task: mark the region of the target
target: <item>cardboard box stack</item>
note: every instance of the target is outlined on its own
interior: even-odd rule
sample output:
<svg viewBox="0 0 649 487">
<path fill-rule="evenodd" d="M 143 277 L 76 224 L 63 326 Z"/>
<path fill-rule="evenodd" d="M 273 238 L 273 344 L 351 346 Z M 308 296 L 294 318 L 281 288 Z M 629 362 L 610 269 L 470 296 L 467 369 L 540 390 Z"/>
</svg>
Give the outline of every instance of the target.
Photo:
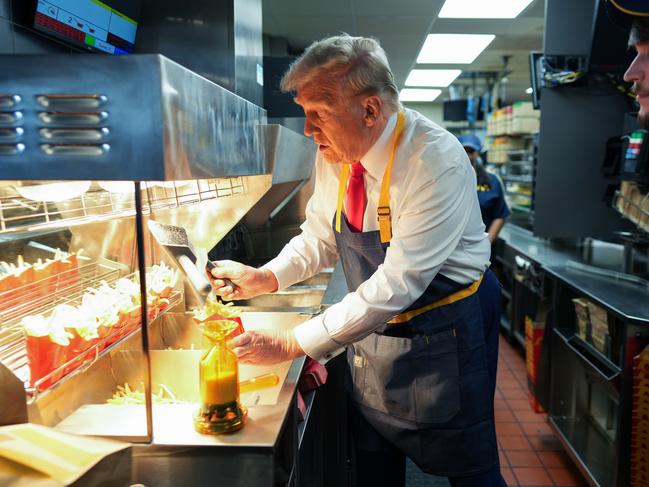
<svg viewBox="0 0 649 487">
<path fill-rule="evenodd" d="M 577 319 L 577 335 L 585 341 L 589 342 L 591 338 L 591 326 L 587 300 L 580 298 L 576 298 L 572 300 L 574 306 Z"/>
<path fill-rule="evenodd" d="M 500 137 L 495 137 L 491 142 L 488 148 L 488 162 L 491 163 L 503 164 L 509 162 L 509 151 L 516 150 L 521 150 L 525 149 L 525 140 L 518 138 L 513 138 L 505 136 Z"/>
<path fill-rule="evenodd" d="M 646 487 L 649 483 L 649 347 L 646 347 L 640 354 L 634 357 L 633 376 L 632 413 L 631 432 L 631 464 L 630 487 Z"/>
<path fill-rule="evenodd" d="M 487 135 L 492 136 L 528 134 L 538 132 L 540 128 L 540 111 L 534 109 L 531 102 L 517 102 L 512 105 L 500 109 L 493 112 L 488 119 L 487 124 Z"/>
<path fill-rule="evenodd" d="M 526 134 L 539 132 L 540 126 L 540 112 L 534 109 L 531 102 L 515 102 L 511 108 L 511 126 L 507 126 L 510 129 L 509 134 Z"/>
<path fill-rule="evenodd" d="M 649 231 L 649 192 L 641 188 L 637 183 L 628 181 L 622 181 L 620 188 L 620 196 L 616 202 L 616 209 L 634 223 L 646 231 Z"/>
<path fill-rule="evenodd" d="M 608 315 L 607 311 L 594 303 L 584 298 L 576 298 L 572 300 L 574 305 L 577 319 L 577 335 L 583 340 L 591 344 L 601 353 L 608 355 L 610 346 L 610 339 L 608 323 Z"/>
<path fill-rule="evenodd" d="M 591 340 L 596 349 L 606 355 L 609 353 L 610 341 L 608 322 L 608 314 L 606 310 L 589 301 L 588 302 L 588 308 L 590 320 L 591 332 Z"/>
</svg>

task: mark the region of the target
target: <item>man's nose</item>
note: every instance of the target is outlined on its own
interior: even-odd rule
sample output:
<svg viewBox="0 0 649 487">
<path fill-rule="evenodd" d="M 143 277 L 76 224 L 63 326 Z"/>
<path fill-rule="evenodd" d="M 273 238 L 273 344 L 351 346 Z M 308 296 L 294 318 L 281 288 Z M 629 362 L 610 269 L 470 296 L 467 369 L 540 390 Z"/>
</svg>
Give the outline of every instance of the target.
<svg viewBox="0 0 649 487">
<path fill-rule="evenodd" d="M 639 59 L 639 55 L 636 56 L 628 68 L 623 77 L 626 82 L 634 82 L 643 81 L 645 75 L 644 70 L 641 63 Z"/>
<path fill-rule="evenodd" d="M 315 131 L 315 127 L 311 120 L 311 119 L 312 118 L 307 115 L 305 119 L 304 128 L 304 132 L 305 136 L 309 137 L 313 135 Z"/>
</svg>

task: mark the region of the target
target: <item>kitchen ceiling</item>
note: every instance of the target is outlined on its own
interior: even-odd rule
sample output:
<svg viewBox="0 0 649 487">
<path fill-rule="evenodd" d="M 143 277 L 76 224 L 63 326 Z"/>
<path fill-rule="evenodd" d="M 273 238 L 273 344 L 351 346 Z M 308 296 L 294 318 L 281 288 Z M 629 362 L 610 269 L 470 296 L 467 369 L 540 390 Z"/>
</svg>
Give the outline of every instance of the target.
<svg viewBox="0 0 649 487">
<path fill-rule="evenodd" d="M 462 77 L 454 82 L 455 86 L 472 84 L 465 76 L 471 72 L 503 72 L 503 56 L 510 56 L 508 66 L 507 101 L 530 99 L 525 90 L 530 86 L 528 60 L 529 51 L 542 51 L 545 0 L 534 0 L 516 19 L 450 19 L 437 17 L 444 0 L 327 0 L 263 0 L 263 31 L 266 35 L 284 40 L 291 52 L 300 52 L 312 42 L 328 35 L 344 32 L 354 35 L 375 37 L 379 40 L 386 51 L 398 85 L 402 88 L 428 33 L 496 34 L 495 40 L 470 65 L 417 65 L 418 68 L 456 68 L 464 70 Z M 449 98 L 449 93 L 446 87 L 436 103 Z M 477 81 L 478 93 L 485 81 Z"/>
</svg>

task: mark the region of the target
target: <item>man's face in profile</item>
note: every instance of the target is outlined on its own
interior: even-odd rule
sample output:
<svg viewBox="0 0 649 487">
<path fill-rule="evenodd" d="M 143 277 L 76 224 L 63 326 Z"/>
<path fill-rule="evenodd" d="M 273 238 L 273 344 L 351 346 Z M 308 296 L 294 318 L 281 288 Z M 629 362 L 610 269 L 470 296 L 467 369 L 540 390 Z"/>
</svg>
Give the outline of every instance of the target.
<svg viewBox="0 0 649 487">
<path fill-rule="evenodd" d="M 624 75 L 624 80 L 633 83 L 632 89 L 636 96 L 636 100 L 639 105 L 638 121 L 642 128 L 649 129 L 649 25 L 649 21 L 636 21 L 632 29 L 629 43 L 636 51 L 636 56 Z"/>
</svg>

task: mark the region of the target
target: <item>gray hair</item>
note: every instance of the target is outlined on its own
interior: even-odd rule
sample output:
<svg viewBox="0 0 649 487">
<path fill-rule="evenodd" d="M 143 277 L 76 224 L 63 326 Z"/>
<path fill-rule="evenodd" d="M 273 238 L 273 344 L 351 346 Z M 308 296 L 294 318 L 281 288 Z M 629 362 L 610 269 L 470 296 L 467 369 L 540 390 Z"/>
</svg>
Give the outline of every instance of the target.
<svg viewBox="0 0 649 487">
<path fill-rule="evenodd" d="M 312 81 L 317 80 L 322 90 L 323 97 L 327 99 L 337 99 L 341 94 L 340 88 L 347 88 L 355 94 L 379 95 L 390 108 L 397 111 L 401 108 L 398 90 L 384 50 L 375 38 L 353 37 L 345 34 L 326 38 L 312 43 L 298 59 L 293 62 L 281 80 L 280 86 L 283 92 L 296 91 L 300 87 Z"/>
</svg>

